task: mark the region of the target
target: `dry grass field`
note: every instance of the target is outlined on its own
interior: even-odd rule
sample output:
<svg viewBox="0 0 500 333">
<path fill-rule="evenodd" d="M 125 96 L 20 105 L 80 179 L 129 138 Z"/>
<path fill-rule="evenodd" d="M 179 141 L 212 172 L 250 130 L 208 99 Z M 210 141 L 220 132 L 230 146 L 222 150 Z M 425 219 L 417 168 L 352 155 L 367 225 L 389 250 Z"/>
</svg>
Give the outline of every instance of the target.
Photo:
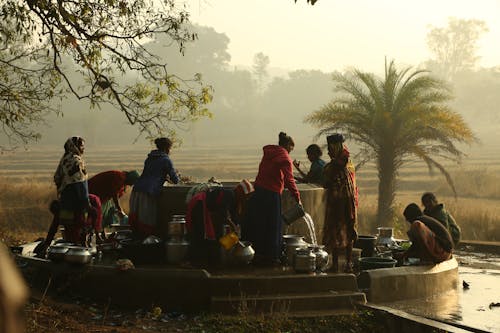
<svg viewBox="0 0 500 333">
<path fill-rule="evenodd" d="M 436 172 L 434 176 L 430 176 L 427 168 L 422 162 L 416 162 L 400 170 L 396 205 L 399 213 L 410 202 L 419 202 L 421 194 L 426 191 L 434 191 L 456 218 L 463 230 L 463 239 L 500 240 L 500 162 L 500 147 L 481 147 L 481 151 L 474 149 L 460 166 L 447 164 L 456 185 L 458 193 L 456 199 L 442 177 Z M 55 196 L 55 189 L 50 180 L 62 154 L 60 147 L 44 147 L 28 151 L 4 152 L 0 157 L 0 237 L 8 243 L 31 240 L 44 235 L 50 220 L 48 204 Z M 256 174 L 261 156 L 261 147 L 181 147 L 172 151 L 171 155 L 175 166 L 181 174 L 194 181 L 205 181 L 212 176 L 222 181 L 237 180 L 245 178 L 253 180 Z M 87 145 L 85 156 L 89 175 L 112 169 L 129 170 L 133 169 L 142 170 L 143 161 L 151 148 L 144 146 L 131 146 L 98 148 Z M 373 165 L 366 165 L 358 171 L 358 183 L 360 191 L 360 233 L 374 233 L 377 226 L 373 223 L 377 203 L 376 194 L 378 181 L 376 171 Z M 292 153 L 292 157 L 307 162 L 304 150 L 299 147 Z M 401 219 L 394 222 L 400 236 L 404 231 L 405 226 Z M 123 207 L 127 208 L 128 194 L 123 199 Z"/>
</svg>

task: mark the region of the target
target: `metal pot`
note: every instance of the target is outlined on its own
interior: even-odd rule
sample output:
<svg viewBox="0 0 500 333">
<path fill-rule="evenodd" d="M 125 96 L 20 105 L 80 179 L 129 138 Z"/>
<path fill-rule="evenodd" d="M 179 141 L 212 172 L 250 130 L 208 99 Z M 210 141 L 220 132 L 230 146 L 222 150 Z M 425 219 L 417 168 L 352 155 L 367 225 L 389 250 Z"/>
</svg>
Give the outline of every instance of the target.
<svg viewBox="0 0 500 333">
<path fill-rule="evenodd" d="M 316 270 L 319 271 L 324 272 L 327 268 L 329 261 L 329 254 L 324 249 L 324 245 L 311 245 L 313 246 L 309 246 L 309 248 L 315 256 L 316 266 Z"/>
<path fill-rule="evenodd" d="M 391 258 L 368 257 L 367 257 L 361 257 L 363 258 L 359 258 L 359 265 L 361 270 L 366 270 L 384 268 L 391 268 L 395 266 L 397 262 L 397 261 Z"/>
<path fill-rule="evenodd" d="M 131 239 L 132 237 L 132 230 L 128 229 L 124 229 L 120 230 L 117 230 L 114 237 L 115 239 L 121 241 L 119 240 Z"/>
<path fill-rule="evenodd" d="M 294 268 L 296 272 L 301 273 L 310 273 L 316 271 L 316 256 L 309 247 L 300 247 L 295 250 L 294 264 Z"/>
<path fill-rule="evenodd" d="M 307 245 L 308 244 L 304 241 L 303 236 L 295 235 L 283 235 L 283 255 L 284 263 L 289 266 L 292 266 L 294 262 L 295 251 L 297 247 L 303 247 Z"/>
<path fill-rule="evenodd" d="M 65 256 L 69 249 L 68 245 L 52 245 L 54 246 L 50 246 L 47 252 L 47 256 L 49 260 L 56 261 L 60 261 L 64 260 Z"/>
<path fill-rule="evenodd" d="M 361 256 L 362 257 L 370 257 L 374 256 L 376 243 L 377 241 L 377 237 L 369 235 L 359 235 L 358 238 L 354 244 L 354 247 L 357 248 L 362 249 Z"/>
<path fill-rule="evenodd" d="M 303 205 L 296 204 L 290 209 L 282 214 L 282 218 L 287 225 L 290 225 L 297 220 L 305 215 L 305 212 L 302 206 Z"/>
<path fill-rule="evenodd" d="M 393 228 L 391 227 L 378 227 L 377 230 L 378 230 L 377 245 L 385 245 L 387 246 L 392 244 L 396 242 L 393 236 Z"/>
<path fill-rule="evenodd" d="M 235 244 L 231 253 L 232 258 L 232 262 L 235 264 L 240 264 L 244 265 L 248 264 L 253 260 L 255 253 L 255 252 L 252 246 L 252 243 L 247 241 L 240 241 Z"/>
<path fill-rule="evenodd" d="M 165 243 L 165 245 L 167 262 L 170 264 L 178 264 L 182 262 L 186 258 L 188 251 L 189 246 L 189 242 L 181 240 L 182 241 L 174 240 L 170 240 Z"/>
<path fill-rule="evenodd" d="M 75 247 L 69 247 L 69 248 L 64 257 L 65 260 L 70 263 L 79 264 L 86 264 L 90 263 L 92 259 L 92 255 L 90 249 L 89 249 L 85 247 L 73 246 Z"/>
<path fill-rule="evenodd" d="M 186 225 L 185 215 L 172 215 L 172 219 L 171 220 L 168 224 L 168 235 L 171 239 L 175 239 L 180 240 L 184 238 L 185 234 L 185 223 Z"/>
</svg>

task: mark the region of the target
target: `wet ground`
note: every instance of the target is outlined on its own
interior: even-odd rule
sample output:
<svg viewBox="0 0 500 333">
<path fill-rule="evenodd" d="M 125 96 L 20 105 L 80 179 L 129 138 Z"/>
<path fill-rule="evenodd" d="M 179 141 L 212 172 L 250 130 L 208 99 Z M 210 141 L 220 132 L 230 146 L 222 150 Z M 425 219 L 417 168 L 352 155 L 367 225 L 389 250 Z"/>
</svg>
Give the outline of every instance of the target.
<svg viewBox="0 0 500 333">
<path fill-rule="evenodd" d="M 466 250 L 456 252 L 456 257 L 459 263 L 459 278 L 457 288 L 444 294 L 436 296 L 431 298 L 387 303 L 383 305 L 395 308 L 414 314 L 439 320 L 472 327 L 489 332 L 500 332 L 500 255 L 474 252 Z"/>
</svg>

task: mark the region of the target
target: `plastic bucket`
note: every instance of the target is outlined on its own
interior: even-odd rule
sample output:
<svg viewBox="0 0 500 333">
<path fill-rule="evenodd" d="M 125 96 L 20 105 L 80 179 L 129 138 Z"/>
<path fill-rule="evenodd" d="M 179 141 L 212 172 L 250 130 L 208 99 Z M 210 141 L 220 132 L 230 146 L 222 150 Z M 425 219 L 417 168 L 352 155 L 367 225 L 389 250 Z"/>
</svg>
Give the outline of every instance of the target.
<svg viewBox="0 0 500 333">
<path fill-rule="evenodd" d="M 222 245 L 225 250 L 230 250 L 237 242 L 238 244 L 239 239 L 236 233 L 234 232 L 230 232 L 220 238 L 219 239 L 220 244 Z"/>
</svg>

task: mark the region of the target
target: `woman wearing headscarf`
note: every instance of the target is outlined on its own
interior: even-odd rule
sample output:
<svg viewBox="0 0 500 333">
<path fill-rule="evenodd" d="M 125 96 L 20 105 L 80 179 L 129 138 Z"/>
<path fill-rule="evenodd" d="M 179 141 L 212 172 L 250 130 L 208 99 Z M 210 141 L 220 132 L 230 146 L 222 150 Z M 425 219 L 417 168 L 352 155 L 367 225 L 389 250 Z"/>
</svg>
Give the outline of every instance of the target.
<svg viewBox="0 0 500 333">
<path fill-rule="evenodd" d="M 344 137 L 340 134 L 334 134 L 327 137 L 328 151 L 331 161 L 325 165 L 323 173 L 324 185 L 327 192 L 327 200 L 325 216 L 325 220 L 323 228 L 323 243 L 328 250 L 331 251 L 333 260 L 332 270 L 338 273 L 338 256 L 340 251 L 345 249 L 346 263 L 344 270 L 346 272 L 352 272 L 351 254 L 353 245 L 357 238 L 357 216 L 358 196 L 355 175 L 355 168 L 350 158 L 350 154 L 344 142 Z"/>
<path fill-rule="evenodd" d="M 157 149 L 151 151 L 145 161 L 143 171 L 133 188 L 130 200 L 129 224 L 136 235 L 143 237 L 156 233 L 158 207 L 158 199 L 163 185 L 167 180 L 172 183 L 176 184 L 179 182 L 179 178 L 174 167 L 169 155 L 172 145 L 172 141 L 165 137 L 155 139 L 155 144 Z"/>
<path fill-rule="evenodd" d="M 78 243 L 85 245 L 87 233 L 95 232 L 97 240 L 100 241 L 99 233 L 101 229 L 102 218 L 101 217 L 101 206 L 99 198 L 93 195 L 89 195 L 87 179 L 87 172 L 83 158 L 84 148 L 84 139 L 77 136 L 68 138 L 64 146 L 65 152 L 59 163 L 58 167 L 54 175 L 54 181 L 57 187 L 59 202 L 59 223 L 65 226 L 65 238 L 71 242 Z"/>
<path fill-rule="evenodd" d="M 281 203 L 281 195 L 285 187 L 288 189 L 299 205 L 301 205 L 300 195 L 293 176 L 293 172 L 292 161 L 289 154 L 293 149 L 295 145 L 293 139 L 284 132 L 279 132 L 279 138 L 278 145 L 267 145 L 263 147 L 263 156 L 259 166 L 258 174 L 254 183 L 255 192 L 248 202 L 247 217 L 242 227 L 242 238 L 251 242 L 255 250 L 255 262 L 258 264 L 278 264 L 281 254 L 282 232 Z"/>
<path fill-rule="evenodd" d="M 126 191 L 127 186 L 133 186 L 139 177 L 140 175 L 137 170 L 128 171 L 111 170 L 99 173 L 90 178 L 88 182 L 89 192 L 96 195 L 100 198 L 102 206 L 103 226 L 104 227 L 110 226 L 113 222 L 113 218 L 116 214 L 121 219 L 126 215 L 120 204 L 120 199 Z"/>
<path fill-rule="evenodd" d="M 54 181 L 57 188 L 58 199 L 52 202 L 50 209 L 54 217 L 45 241 L 40 243 L 35 250 L 37 254 L 42 255 L 50 244 L 60 224 L 65 227 L 64 234 L 64 239 L 69 242 L 85 246 L 89 245 L 87 240 L 87 236 L 95 231 L 97 242 L 101 241 L 100 235 L 102 220 L 100 199 L 94 195 L 88 193 L 87 174 L 84 160 L 82 156 L 84 152 L 84 141 L 82 137 L 75 136 L 67 139 L 64 146 L 65 151 L 60 161 L 54 176 Z"/>
</svg>

